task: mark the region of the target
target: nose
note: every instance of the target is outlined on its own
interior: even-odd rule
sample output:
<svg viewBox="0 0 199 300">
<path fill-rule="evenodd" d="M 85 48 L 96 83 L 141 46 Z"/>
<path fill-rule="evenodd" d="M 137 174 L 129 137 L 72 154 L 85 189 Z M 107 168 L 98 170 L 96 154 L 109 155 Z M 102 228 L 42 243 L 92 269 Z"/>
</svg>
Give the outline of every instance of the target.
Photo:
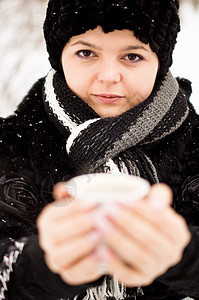
<svg viewBox="0 0 199 300">
<path fill-rule="evenodd" d="M 117 83 L 121 81 L 121 74 L 120 69 L 117 63 L 109 60 L 107 60 L 105 61 L 100 63 L 98 71 L 98 81 L 99 81 L 106 84 L 113 84 Z"/>
</svg>

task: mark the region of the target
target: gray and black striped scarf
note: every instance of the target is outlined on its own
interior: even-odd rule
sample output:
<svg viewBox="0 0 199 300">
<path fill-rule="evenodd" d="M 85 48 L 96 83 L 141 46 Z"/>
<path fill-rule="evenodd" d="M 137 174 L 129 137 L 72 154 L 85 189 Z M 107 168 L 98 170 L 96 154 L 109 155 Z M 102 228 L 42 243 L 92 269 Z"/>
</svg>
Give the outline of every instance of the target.
<svg viewBox="0 0 199 300">
<path fill-rule="evenodd" d="M 66 150 L 75 168 L 79 174 L 93 173 L 100 172 L 132 174 L 145 177 L 152 183 L 159 182 L 158 174 L 154 165 L 151 160 L 142 149 L 144 145 L 154 143 L 164 138 L 179 128 L 187 117 L 189 112 L 186 95 L 185 96 L 179 88 L 178 82 L 169 71 L 162 80 L 156 83 L 155 87 L 151 95 L 143 102 L 126 112 L 114 117 L 100 118 L 96 112 L 71 91 L 67 85 L 63 74 L 51 70 L 47 76 L 45 81 L 44 92 L 44 101 L 46 110 L 51 120 L 62 132 L 66 140 Z M 83 299 L 85 300 L 108 299 L 108 298 L 123 299 L 127 296 L 125 286 L 119 284 L 116 278 L 110 279 L 107 275 L 102 286 L 88 289 L 87 294 Z M 137 292 L 142 293 L 142 289 L 138 287 Z"/>
</svg>

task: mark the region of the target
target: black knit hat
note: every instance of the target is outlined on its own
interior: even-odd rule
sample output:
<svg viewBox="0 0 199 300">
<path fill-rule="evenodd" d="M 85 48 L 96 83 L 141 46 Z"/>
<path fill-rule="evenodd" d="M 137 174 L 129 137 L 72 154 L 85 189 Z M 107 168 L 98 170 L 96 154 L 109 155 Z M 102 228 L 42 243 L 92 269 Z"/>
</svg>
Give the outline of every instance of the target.
<svg viewBox="0 0 199 300">
<path fill-rule="evenodd" d="M 149 43 L 151 48 L 158 56 L 160 64 L 160 74 L 165 75 L 169 68 L 172 62 L 172 55 L 174 47 L 176 43 L 177 34 L 180 29 L 180 25 L 178 13 L 179 5 L 179 0 L 91 0 L 50 0 L 48 6 L 46 18 L 44 25 L 44 35 L 46 40 L 47 48 L 49 55 L 49 59 L 53 68 L 57 70 L 61 69 L 61 54 L 64 47 L 71 37 L 77 35 L 84 33 L 90 29 L 94 29 L 98 26 L 101 26 L 104 32 L 107 33 L 116 30 L 128 29 L 133 31 L 135 36 L 144 43 Z"/>
</svg>

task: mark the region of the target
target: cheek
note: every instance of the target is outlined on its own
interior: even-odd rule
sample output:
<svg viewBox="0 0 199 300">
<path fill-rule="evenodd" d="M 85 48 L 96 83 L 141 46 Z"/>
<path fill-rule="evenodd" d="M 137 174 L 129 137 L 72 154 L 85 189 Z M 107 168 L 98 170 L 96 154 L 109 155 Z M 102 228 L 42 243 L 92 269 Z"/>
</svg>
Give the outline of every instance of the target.
<svg viewBox="0 0 199 300">
<path fill-rule="evenodd" d="M 152 77 L 147 77 L 145 80 L 145 85 L 143 89 L 143 96 L 146 98 L 144 99 L 148 98 L 152 91 L 153 90 L 156 78 L 156 76 L 150 76 Z"/>
<path fill-rule="evenodd" d="M 65 76 L 66 81 L 68 86 L 73 92 L 74 93 L 80 98 L 84 101 L 86 101 L 88 93 L 89 86 L 88 82 L 85 77 L 86 76 L 80 73 L 82 72 L 74 72 L 71 70 L 70 69 L 70 73 L 66 73 Z"/>
<path fill-rule="evenodd" d="M 62 54 L 62 65 L 65 78 L 67 84 L 70 89 L 78 96 L 84 101 L 87 97 L 87 91 L 90 84 L 89 83 L 87 78 L 88 72 L 85 75 L 85 70 L 80 68 L 79 64 L 77 64 L 75 59 L 69 55 L 66 48 Z"/>
<path fill-rule="evenodd" d="M 71 72 L 64 72 L 65 78 L 68 85 L 70 89 L 74 90 L 72 91 L 76 90 L 79 83 L 79 79 L 78 81 L 77 78 L 75 74 L 76 73 L 74 73 L 70 71 Z"/>
<path fill-rule="evenodd" d="M 155 81 L 155 78 L 149 78 L 145 76 L 144 77 L 142 73 L 142 76 L 136 80 L 135 80 L 133 84 L 131 83 L 130 90 L 131 88 L 131 97 L 135 97 L 140 99 L 141 102 L 143 102 L 151 93 L 153 89 Z"/>
<path fill-rule="evenodd" d="M 156 68 L 154 72 L 148 72 L 148 68 L 147 70 L 145 69 L 146 70 L 142 70 L 136 74 L 136 77 L 132 76 L 134 77 L 134 80 L 129 81 L 130 95 L 130 99 L 134 99 L 133 100 L 136 104 L 136 105 L 145 101 L 150 95 L 153 89 L 157 75 Z"/>
<path fill-rule="evenodd" d="M 144 99 L 148 98 L 152 91 L 153 90 L 157 75 L 158 69 L 158 65 L 152 66 L 152 67 L 148 69 L 143 72 L 142 73 L 141 80 L 140 80 L 138 85 L 142 95 Z M 154 71 L 151 71 L 152 70 Z"/>
<path fill-rule="evenodd" d="M 86 77 L 81 74 L 81 70 L 78 69 L 76 67 L 73 63 L 73 66 L 72 64 L 63 62 L 63 68 L 65 79 L 69 88 L 76 94 L 81 98 L 82 98 L 82 94 L 84 91 L 85 81 L 82 79 Z M 78 72 L 76 71 L 78 70 Z"/>
</svg>

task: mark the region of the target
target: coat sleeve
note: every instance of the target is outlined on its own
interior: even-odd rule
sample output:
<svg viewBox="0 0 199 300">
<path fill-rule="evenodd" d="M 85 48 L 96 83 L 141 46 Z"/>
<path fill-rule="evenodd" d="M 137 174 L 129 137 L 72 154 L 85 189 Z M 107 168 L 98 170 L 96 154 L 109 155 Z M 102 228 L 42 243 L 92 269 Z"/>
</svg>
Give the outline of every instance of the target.
<svg viewBox="0 0 199 300">
<path fill-rule="evenodd" d="M 23 138 L 21 132 L 16 130 L 18 119 L 13 116 L 6 119 L 0 119 L 0 299 L 27 299 L 47 299 L 51 300 L 66 299 L 72 299 L 80 292 L 84 293 L 88 286 L 96 285 L 96 282 L 88 285 L 71 286 L 62 281 L 58 275 L 51 272 L 45 263 L 44 255 L 43 251 L 39 247 L 36 224 L 36 219 L 41 210 L 48 202 L 52 201 L 50 189 L 45 189 L 42 179 L 31 163 L 28 156 L 28 151 L 26 151 L 26 142 Z M 32 94 L 36 94 L 34 90 Z"/>
<path fill-rule="evenodd" d="M 184 252 L 183 258 L 179 264 L 169 269 L 164 275 L 159 278 L 159 281 L 175 289 L 181 293 L 191 297 L 199 297 L 199 227 L 199 117 L 193 114 L 193 119 L 197 119 L 189 147 L 185 151 L 181 170 L 183 179 L 181 185 L 180 183 L 179 192 L 175 204 L 175 208 L 187 221 L 192 237 L 190 244 L 187 247 Z"/>
</svg>

